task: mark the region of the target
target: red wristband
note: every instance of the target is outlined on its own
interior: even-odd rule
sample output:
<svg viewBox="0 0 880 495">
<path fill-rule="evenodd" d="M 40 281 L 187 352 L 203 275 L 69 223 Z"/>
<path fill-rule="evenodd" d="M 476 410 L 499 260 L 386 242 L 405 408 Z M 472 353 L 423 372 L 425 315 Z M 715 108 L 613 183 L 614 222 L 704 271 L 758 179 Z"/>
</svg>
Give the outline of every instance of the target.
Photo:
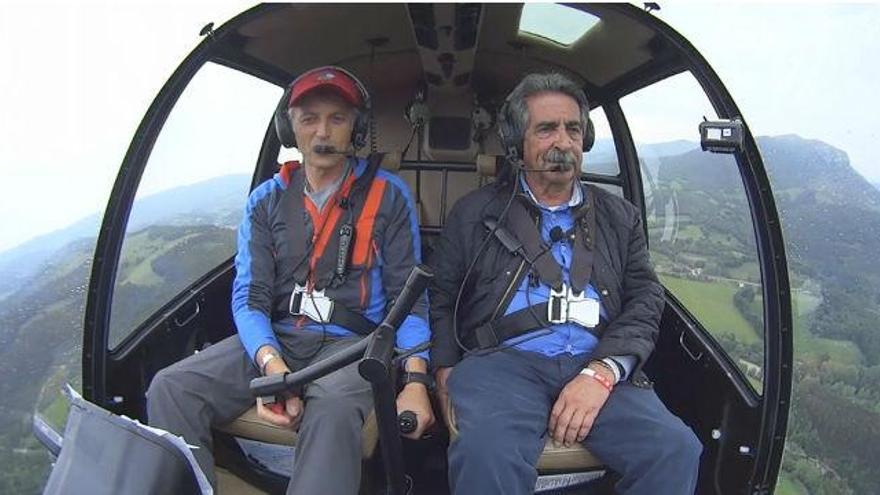
<svg viewBox="0 0 880 495">
<path fill-rule="evenodd" d="M 611 380 L 590 368 L 585 368 L 578 373 L 584 375 L 591 377 L 600 383 L 609 393 L 612 391 L 614 386 Z"/>
</svg>

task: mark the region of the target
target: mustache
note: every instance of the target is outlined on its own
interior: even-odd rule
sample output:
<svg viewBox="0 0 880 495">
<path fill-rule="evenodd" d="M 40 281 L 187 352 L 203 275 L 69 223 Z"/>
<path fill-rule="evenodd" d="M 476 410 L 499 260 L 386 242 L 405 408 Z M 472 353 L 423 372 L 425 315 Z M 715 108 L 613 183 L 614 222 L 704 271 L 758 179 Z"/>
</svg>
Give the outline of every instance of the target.
<svg viewBox="0 0 880 495">
<path fill-rule="evenodd" d="M 565 170 L 573 168 L 578 163 L 573 152 L 560 150 L 556 148 L 552 148 L 545 153 L 543 158 L 546 163 L 556 165 L 556 169 L 561 170 Z"/>
<path fill-rule="evenodd" d="M 349 150 L 341 150 L 332 145 L 326 144 L 317 144 L 312 147 L 312 152 L 319 154 L 347 154 Z"/>
</svg>

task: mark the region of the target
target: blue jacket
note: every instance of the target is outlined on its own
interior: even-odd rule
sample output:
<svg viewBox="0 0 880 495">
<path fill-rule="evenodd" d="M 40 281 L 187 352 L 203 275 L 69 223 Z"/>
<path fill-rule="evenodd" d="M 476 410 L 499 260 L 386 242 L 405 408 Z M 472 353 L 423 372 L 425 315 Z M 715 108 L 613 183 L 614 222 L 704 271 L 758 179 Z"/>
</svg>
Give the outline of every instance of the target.
<svg viewBox="0 0 880 495">
<path fill-rule="evenodd" d="M 337 336 L 354 336 L 350 330 L 331 324 L 321 325 L 304 318 L 287 317 L 273 322 L 271 316 L 279 301 L 290 294 L 296 284 L 296 276 L 311 263 L 295 247 L 313 244 L 317 224 L 319 233 L 337 230 L 344 213 L 338 202 L 330 199 L 320 212 L 304 193 L 304 171 L 296 164 L 285 164 L 279 173 L 253 190 L 249 198 L 238 235 L 238 251 L 235 261 L 237 271 L 232 290 L 232 310 L 240 339 L 252 360 L 260 346 L 270 345 L 280 349 L 274 330 L 290 330 L 293 326 Z M 406 185 L 399 177 L 380 169 L 369 190 L 358 196 L 352 193 L 351 200 L 366 210 L 372 204 L 371 212 L 356 219 L 353 253 L 347 276 L 340 286 L 326 289 L 326 294 L 333 300 L 377 323 L 384 318 L 389 295 L 394 296 L 400 292 L 412 267 L 420 261 L 420 238 L 414 205 Z M 427 300 L 424 294 L 398 330 L 396 347 L 412 348 L 430 340 Z M 351 188 L 353 182 L 366 171 L 366 160 L 360 158 L 340 189 Z M 301 218 L 295 218 L 295 211 L 301 211 Z M 320 275 L 308 269 L 310 277 Z M 427 352 L 418 355 L 427 359 Z M 301 202 L 299 208 L 292 202 Z"/>
</svg>

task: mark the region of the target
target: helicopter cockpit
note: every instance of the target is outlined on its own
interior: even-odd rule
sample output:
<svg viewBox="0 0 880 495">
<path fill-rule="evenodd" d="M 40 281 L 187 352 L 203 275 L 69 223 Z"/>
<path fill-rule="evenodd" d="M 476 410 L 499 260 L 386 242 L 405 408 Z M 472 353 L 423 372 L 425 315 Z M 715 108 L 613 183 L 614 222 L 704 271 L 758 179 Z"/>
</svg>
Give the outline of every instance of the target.
<svg viewBox="0 0 880 495">
<path fill-rule="evenodd" d="M 494 119 L 505 96 L 525 73 L 559 71 L 581 84 L 589 100 L 598 140 L 585 156 L 581 179 L 629 200 L 642 212 L 653 262 L 667 293 L 657 349 L 645 368 L 665 405 L 691 427 L 704 445 L 698 493 L 772 492 L 783 451 L 791 383 L 791 312 L 785 256 L 774 200 L 754 138 L 722 81 L 693 46 L 648 9 L 622 4 L 292 4 L 255 6 L 217 28 L 205 26 L 202 41 L 171 76 L 146 113 L 123 162 L 105 214 L 92 268 L 83 345 L 83 397 L 114 413 L 144 419 L 146 389 L 157 371 L 235 332 L 228 301 L 234 272 L 235 232 L 249 190 L 269 178 L 298 152 L 281 146 L 270 120 L 284 86 L 300 73 L 316 66 L 338 65 L 357 75 L 371 92 L 370 132 L 362 154 L 384 152 L 383 166 L 406 180 L 417 206 L 424 253 L 428 254 L 456 200 L 496 178 L 506 166 Z M 261 422 L 253 410 L 215 432 L 222 493 L 282 492 L 289 469 L 279 458 L 295 449 L 295 434 Z M 548 447 L 540 460 L 538 490 L 590 488 L 611 494 L 603 462 L 582 448 Z M 451 433 L 442 427 L 428 439 L 404 444 L 406 467 L 416 493 L 446 493 L 445 446 Z M 365 424 L 363 493 L 376 493 L 383 486 L 374 417 Z"/>
</svg>

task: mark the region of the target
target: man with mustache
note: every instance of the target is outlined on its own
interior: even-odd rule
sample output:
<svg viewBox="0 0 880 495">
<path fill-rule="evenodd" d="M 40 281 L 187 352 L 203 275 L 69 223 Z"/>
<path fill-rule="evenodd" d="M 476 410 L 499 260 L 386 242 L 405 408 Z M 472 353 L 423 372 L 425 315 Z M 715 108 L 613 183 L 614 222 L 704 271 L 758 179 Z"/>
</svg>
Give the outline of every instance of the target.
<svg viewBox="0 0 880 495">
<path fill-rule="evenodd" d="M 580 443 L 620 476 L 615 489 L 622 494 L 689 494 L 694 492 L 702 447 L 691 429 L 669 412 L 654 393 L 641 367 L 653 351 L 664 302 L 662 289 L 651 267 L 640 212 L 625 200 L 579 181 L 583 152 L 593 141 L 587 98 L 577 84 L 558 74 L 533 74 L 524 78 L 508 97 L 499 115 L 499 129 L 511 171 L 507 176 L 461 199 L 453 208 L 432 256 L 436 277 L 430 296 L 434 344 L 431 357 L 436 373 L 438 394 L 459 433 L 449 447 L 449 482 L 454 494 L 532 494 L 537 480 L 536 464 L 548 437 L 567 447 Z"/>
<path fill-rule="evenodd" d="M 192 452 L 215 487 L 211 428 L 232 421 L 256 403 L 247 386 L 255 377 L 290 372 L 332 355 L 362 339 L 384 318 L 389 300 L 399 294 L 413 266 L 420 261 L 420 243 L 417 216 L 406 184 L 398 177 L 378 168 L 380 157 L 358 158 L 355 151 L 364 145 L 368 131 L 369 93 L 351 73 L 337 67 L 320 67 L 303 73 L 289 85 L 276 111 L 275 124 L 281 144 L 301 150 L 303 163 L 287 162 L 275 176 L 253 189 L 238 234 L 238 249 L 232 295 L 232 309 L 238 333 L 158 372 L 147 393 L 149 423 L 178 434 L 197 448 Z M 356 365 L 350 365 L 281 397 L 271 406 L 256 401 L 258 416 L 278 426 L 299 431 L 288 494 L 357 494 L 361 476 L 361 429 L 373 406 L 371 387 L 358 373 Z M 427 353 L 420 352 L 405 360 L 406 382 L 397 397 L 398 410 L 415 412 L 419 426 L 406 436 L 417 440 L 434 421 L 428 396 Z M 426 297 L 422 296 L 398 330 L 396 347 L 410 350 L 429 341 Z"/>
</svg>

